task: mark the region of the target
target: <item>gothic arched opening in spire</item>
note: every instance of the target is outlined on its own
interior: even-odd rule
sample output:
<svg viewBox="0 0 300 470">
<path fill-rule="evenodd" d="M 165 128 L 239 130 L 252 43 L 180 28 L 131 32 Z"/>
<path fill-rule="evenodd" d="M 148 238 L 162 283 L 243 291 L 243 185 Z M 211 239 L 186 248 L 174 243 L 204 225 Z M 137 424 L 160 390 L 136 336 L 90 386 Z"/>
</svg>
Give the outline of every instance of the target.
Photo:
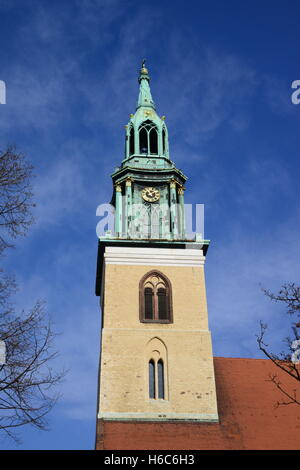
<svg viewBox="0 0 300 470">
<path fill-rule="evenodd" d="M 149 149 L 148 142 L 148 136 L 146 128 L 140 126 L 139 131 L 139 136 L 140 150 L 140 154 L 148 154 L 148 147 Z"/>
<path fill-rule="evenodd" d="M 139 142 L 140 154 L 151 154 L 158 155 L 158 138 L 157 127 L 152 121 L 148 120 L 142 123 L 139 128 Z"/>
<path fill-rule="evenodd" d="M 131 125 L 129 137 L 129 155 L 133 155 L 134 153 L 134 129 Z"/>
<path fill-rule="evenodd" d="M 166 150 L 166 134 L 165 129 L 163 126 L 162 135 L 162 145 L 163 153 L 165 156 Z"/>
<path fill-rule="evenodd" d="M 157 131 L 156 127 L 154 127 L 149 131 L 150 149 L 150 154 L 158 154 L 158 140 Z"/>
</svg>

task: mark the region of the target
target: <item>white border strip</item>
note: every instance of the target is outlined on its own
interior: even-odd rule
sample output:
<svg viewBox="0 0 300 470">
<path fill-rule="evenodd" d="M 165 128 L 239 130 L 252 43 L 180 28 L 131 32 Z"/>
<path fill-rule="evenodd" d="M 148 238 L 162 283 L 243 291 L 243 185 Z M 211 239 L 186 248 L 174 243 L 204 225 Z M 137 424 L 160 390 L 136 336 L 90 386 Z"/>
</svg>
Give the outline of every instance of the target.
<svg viewBox="0 0 300 470">
<path fill-rule="evenodd" d="M 152 248 L 110 247 L 106 247 L 104 255 L 105 260 L 105 264 L 132 265 L 170 266 L 200 267 L 204 266 L 205 260 L 202 250 L 186 249 L 176 249 L 172 248 L 168 249 L 162 248 Z"/>
</svg>

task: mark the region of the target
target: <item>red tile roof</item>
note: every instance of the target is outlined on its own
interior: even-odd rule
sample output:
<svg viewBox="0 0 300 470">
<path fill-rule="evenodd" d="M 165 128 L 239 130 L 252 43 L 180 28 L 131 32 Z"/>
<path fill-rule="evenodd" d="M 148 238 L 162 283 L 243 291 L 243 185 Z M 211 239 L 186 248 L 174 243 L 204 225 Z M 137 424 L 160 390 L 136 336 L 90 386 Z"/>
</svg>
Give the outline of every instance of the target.
<svg viewBox="0 0 300 470">
<path fill-rule="evenodd" d="M 276 403 L 284 399 L 283 395 L 269 379 L 269 374 L 276 374 L 283 384 L 291 391 L 297 388 L 300 396 L 300 388 L 297 382 L 284 373 L 269 360 L 261 359 L 229 358 L 214 358 L 219 416 L 220 423 L 128 422 L 113 422 L 98 420 L 97 431 L 97 449 L 123 449 L 136 450 L 140 449 L 153 450 L 183 450 L 204 449 L 211 450 L 224 449 L 233 450 L 246 449 L 254 450 L 259 449 L 300 449 L 300 406 L 293 404 L 276 407 Z"/>
</svg>

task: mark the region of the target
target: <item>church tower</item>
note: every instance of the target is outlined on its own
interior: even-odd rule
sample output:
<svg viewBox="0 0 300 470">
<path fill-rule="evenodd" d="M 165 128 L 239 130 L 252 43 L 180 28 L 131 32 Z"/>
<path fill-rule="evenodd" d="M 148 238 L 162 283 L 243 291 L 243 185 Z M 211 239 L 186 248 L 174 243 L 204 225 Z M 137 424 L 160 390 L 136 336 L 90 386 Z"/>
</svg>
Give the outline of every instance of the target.
<svg viewBox="0 0 300 470">
<path fill-rule="evenodd" d="M 218 422 L 218 417 L 211 339 L 208 323 L 204 270 L 205 258 L 209 241 L 199 239 L 197 235 L 192 239 L 187 237 L 185 225 L 184 192 L 187 178 L 170 159 L 168 132 L 164 116 L 159 118 L 151 93 L 149 73 L 143 61 L 139 77 L 139 95 L 135 113 L 131 115 L 126 130 L 124 159 L 112 175 L 113 187 L 112 204 L 114 208 L 115 228 L 99 238 L 96 290 L 101 299 L 102 325 L 98 402 L 97 448 L 104 448 L 101 432 L 103 423 L 130 422 L 178 423 L 183 422 Z"/>
</svg>

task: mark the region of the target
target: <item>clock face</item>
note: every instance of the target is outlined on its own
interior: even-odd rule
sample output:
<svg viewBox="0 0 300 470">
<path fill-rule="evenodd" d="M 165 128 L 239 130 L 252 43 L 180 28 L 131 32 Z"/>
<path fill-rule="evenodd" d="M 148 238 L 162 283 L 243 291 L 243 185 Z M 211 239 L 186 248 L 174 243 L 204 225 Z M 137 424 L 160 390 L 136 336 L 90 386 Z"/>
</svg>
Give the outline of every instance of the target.
<svg viewBox="0 0 300 470">
<path fill-rule="evenodd" d="M 143 199 L 148 202 L 154 202 L 158 201 L 160 197 L 160 193 L 158 189 L 151 187 L 147 187 L 142 190 L 141 193 Z"/>
</svg>

